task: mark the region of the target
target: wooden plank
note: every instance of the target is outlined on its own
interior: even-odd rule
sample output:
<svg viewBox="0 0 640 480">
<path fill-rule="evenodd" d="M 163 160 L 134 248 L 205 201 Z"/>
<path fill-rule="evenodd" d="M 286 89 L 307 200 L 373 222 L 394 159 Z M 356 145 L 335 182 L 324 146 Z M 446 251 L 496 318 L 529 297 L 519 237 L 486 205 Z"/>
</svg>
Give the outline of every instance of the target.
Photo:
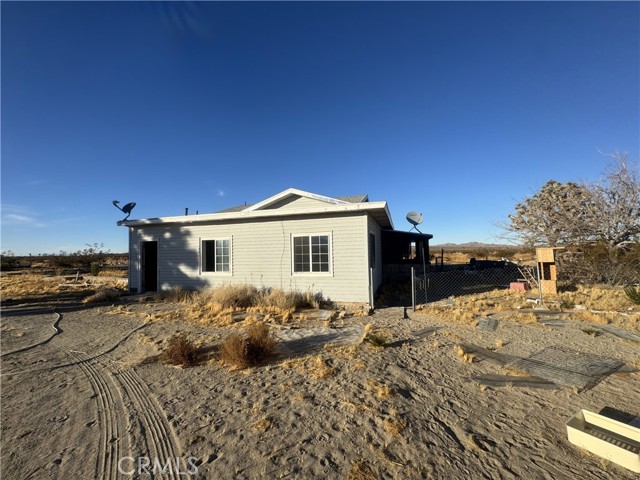
<svg viewBox="0 0 640 480">
<path fill-rule="evenodd" d="M 635 334 L 629 331 L 625 330 L 609 325 L 597 325 L 596 327 L 605 331 L 620 338 L 640 343 L 640 335 Z"/>
<path fill-rule="evenodd" d="M 557 385 L 544 379 L 537 377 L 506 375 L 483 374 L 469 377 L 472 380 L 482 385 L 493 387 L 507 387 L 511 386 L 515 387 L 538 388 L 553 389 L 557 388 Z"/>
<path fill-rule="evenodd" d="M 464 343 L 460 345 L 462 349 L 465 353 L 469 353 L 473 354 L 480 359 L 487 360 L 502 366 L 506 365 L 511 362 L 519 358 L 509 355 L 503 354 L 485 349 L 476 345 Z"/>
</svg>

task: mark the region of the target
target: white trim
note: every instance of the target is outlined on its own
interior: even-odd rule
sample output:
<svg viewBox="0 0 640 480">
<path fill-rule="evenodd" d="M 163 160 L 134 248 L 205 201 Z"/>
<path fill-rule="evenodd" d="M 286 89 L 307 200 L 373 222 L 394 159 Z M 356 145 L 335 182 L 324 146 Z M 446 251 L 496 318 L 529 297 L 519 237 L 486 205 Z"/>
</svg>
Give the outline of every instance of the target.
<svg viewBox="0 0 640 480">
<path fill-rule="evenodd" d="M 286 190 L 266 199 L 243 210 L 245 212 L 251 212 L 261 209 L 291 196 L 298 196 L 316 200 L 335 205 L 346 205 L 348 202 L 325 196 L 308 192 L 293 188 L 290 188 Z"/>
<path fill-rule="evenodd" d="M 389 226 L 393 229 L 393 225 L 386 201 L 379 202 L 349 203 L 342 205 L 331 205 L 309 208 L 286 209 L 282 210 L 278 209 L 251 211 L 247 211 L 193 215 L 151 218 L 117 222 L 121 226 L 141 226 L 165 224 L 194 224 L 218 221 L 222 222 L 230 220 L 247 220 L 274 217 L 306 216 L 324 214 L 336 214 L 358 212 L 373 214 L 375 212 L 382 214 L 384 219 L 388 221 Z M 388 228 L 384 223 L 377 220 L 382 228 Z"/>
<path fill-rule="evenodd" d="M 224 237 L 210 238 L 199 238 L 199 256 L 198 260 L 199 266 L 199 275 L 229 276 L 233 276 L 233 236 L 222 236 Z M 204 260 L 205 250 L 202 245 L 204 241 L 211 241 L 215 242 L 225 240 L 229 241 L 229 271 L 210 271 L 204 270 Z M 216 261 L 215 257 L 217 248 L 214 242 L 214 267 L 215 269 Z"/>
<path fill-rule="evenodd" d="M 291 233 L 290 236 L 291 264 L 290 271 L 292 276 L 297 277 L 334 277 L 333 264 L 333 232 L 313 232 L 311 233 Z M 309 243 L 309 249 L 310 261 L 309 265 L 310 271 L 306 272 L 295 272 L 295 259 L 294 238 L 303 237 L 310 238 L 317 236 L 328 236 L 328 256 L 329 272 L 317 272 L 311 271 L 312 266 L 311 255 L 312 255 L 311 248 L 311 243 Z"/>
</svg>

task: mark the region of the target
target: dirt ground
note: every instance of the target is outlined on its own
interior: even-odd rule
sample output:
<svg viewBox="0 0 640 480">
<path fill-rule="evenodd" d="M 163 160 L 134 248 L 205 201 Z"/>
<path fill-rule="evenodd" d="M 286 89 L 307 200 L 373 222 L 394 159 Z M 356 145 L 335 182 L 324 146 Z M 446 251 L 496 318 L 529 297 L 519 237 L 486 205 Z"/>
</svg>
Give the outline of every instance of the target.
<svg viewBox="0 0 640 480">
<path fill-rule="evenodd" d="M 170 306 L 158 303 L 133 303 L 127 307 L 75 305 L 39 311 L 35 305 L 4 307 L 1 322 L 1 387 L 2 479 L 76 478 L 218 478 L 223 479 L 302 478 L 371 479 L 383 478 L 598 479 L 636 479 L 632 472 L 579 449 L 568 443 L 565 422 L 581 408 L 596 412 L 607 406 L 640 416 L 640 372 L 610 374 L 585 391 L 565 386 L 526 389 L 515 384 L 487 388 L 470 379 L 474 375 L 511 373 L 481 355 L 466 359 L 456 354 L 456 346 L 462 343 L 521 358 L 553 346 L 618 360 L 632 367 L 640 366 L 640 344 L 603 332 L 597 335 L 580 322 L 554 327 L 514 322 L 502 311 L 496 331 L 480 331 L 469 326 L 410 312 L 407 319 L 403 308 L 378 309 L 371 317 L 354 317 L 331 323 L 332 327 L 369 324 L 386 342 L 385 348 L 364 342 L 354 346 L 327 348 L 280 356 L 261 367 L 233 372 L 216 358 L 215 345 L 237 326 L 217 327 L 196 324 L 180 319 L 151 320 Z M 208 353 L 198 365 L 185 369 L 164 365 L 157 359 L 169 337 L 183 331 Z M 174 463 L 161 474 L 148 475 L 145 465 L 165 464 L 169 458 Z"/>
</svg>

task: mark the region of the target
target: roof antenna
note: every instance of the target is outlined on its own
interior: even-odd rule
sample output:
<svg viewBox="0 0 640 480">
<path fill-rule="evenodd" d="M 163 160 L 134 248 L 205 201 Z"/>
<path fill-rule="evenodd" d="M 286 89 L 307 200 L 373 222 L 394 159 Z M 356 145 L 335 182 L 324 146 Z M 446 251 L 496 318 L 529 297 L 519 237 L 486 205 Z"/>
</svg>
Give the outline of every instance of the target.
<svg viewBox="0 0 640 480">
<path fill-rule="evenodd" d="M 420 213 L 413 211 L 409 211 L 406 216 L 406 220 L 413 225 L 410 231 L 414 229 L 419 233 L 422 234 L 422 233 L 417 227 L 417 225 L 420 225 L 423 221 L 423 217 L 422 213 Z"/>
<path fill-rule="evenodd" d="M 115 200 L 112 202 L 114 206 L 126 214 L 126 217 L 121 221 L 126 221 L 129 217 L 131 213 L 131 212 L 136 205 L 136 203 L 134 202 L 127 203 L 124 207 L 120 207 L 119 204 L 120 202 L 117 200 Z"/>
</svg>

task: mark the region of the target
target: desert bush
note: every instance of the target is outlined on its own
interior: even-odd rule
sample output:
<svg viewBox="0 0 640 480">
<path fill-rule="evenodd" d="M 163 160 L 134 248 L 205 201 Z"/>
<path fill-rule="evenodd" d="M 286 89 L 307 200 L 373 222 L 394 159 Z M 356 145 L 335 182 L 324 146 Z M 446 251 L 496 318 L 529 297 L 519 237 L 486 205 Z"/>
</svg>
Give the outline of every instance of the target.
<svg viewBox="0 0 640 480">
<path fill-rule="evenodd" d="M 165 363 L 175 365 L 179 365 L 184 367 L 193 366 L 197 360 L 197 350 L 193 342 L 189 340 L 185 334 L 177 334 L 170 338 L 167 347 L 163 353 L 162 358 Z"/>
<path fill-rule="evenodd" d="M 580 284 L 598 284 L 615 285 L 640 283 L 640 244 L 630 244 L 616 247 L 612 247 L 603 242 L 568 248 L 566 252 L 558 253 L 558 269 L 560 285 L 574 286 Z"/>
<path fill-rule="evenodd" d="M 98 303 L 111 302 L 116 300 L 121 296 L 121 292 L 115 289 L 111 288 L 99 288 L 95 293 L 87 297 L 82 301 L 85 303 Z"/>
<path fill-rule="evenodd" d="M 225 364 L 233 365 L 239 368 L 245 368 L 259 365 L 272 355 L 276 342 L 275 338 L 271 335 L 267 326 L 262 323 L 256 323 L 249 326 L 245 335 L 233 334 L 229 335 L 222 344 L 220 348 L 220 352 L 221 358 Z"/>
<path fill-rule="evenodd" d="M 387 341 L 385 337 L 376 333 L 371 332 L 366 335 L 365 340 L 366 341 L 372 345 L 378 347 L 385 347 L 387 343 Z"/>
<path fill-rule="evenodd" d="M 3 251 L 0 255 L 0 269 L 5 271 L 7 270 L 11 270 L 19 266 L 19 260 L 15 256 L 12 251 Z"/>
<path fill-rule="evenodd" d="M 569 310 L 574 308 L 575 306 L 575 302 L 573 298 L 569 296 L 565 295 L 561 295 L 559 298 L 559 305 L 562 310 Z"/>
<path fill-rule="evenodd" d="M 90 270 L 92 275 L 96 276 L 100 273 L 101 269 L 101 265 L 100 262 L 91 262 L 90 265 Z"/>
<path fill-rule="evenodd" d="M 629 300 L 633 303 L 637 305 L 640 305 L 640 287 L 635 288 L 631 286 L 624 288 L 624 290 L 625 294 Z"/>
</svg>

